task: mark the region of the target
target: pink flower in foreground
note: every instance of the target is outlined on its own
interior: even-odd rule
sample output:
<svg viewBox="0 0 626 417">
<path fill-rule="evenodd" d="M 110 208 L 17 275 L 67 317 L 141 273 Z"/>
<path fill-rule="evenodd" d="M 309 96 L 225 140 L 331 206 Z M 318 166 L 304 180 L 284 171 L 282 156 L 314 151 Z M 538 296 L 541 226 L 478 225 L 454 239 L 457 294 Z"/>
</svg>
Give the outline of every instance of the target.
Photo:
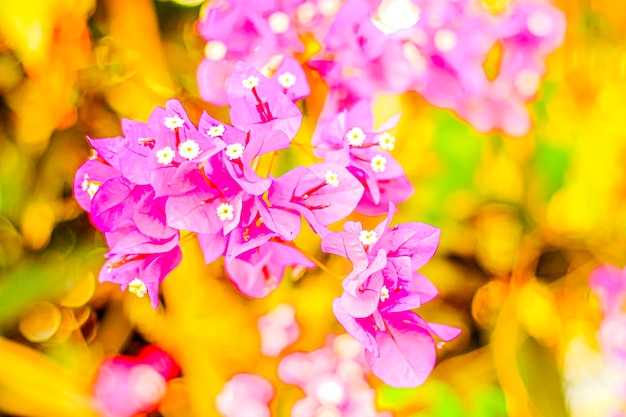
<svg viewBox="0 0 626 417">
<path fill-rule="evenodd" d="M 348 258 L 353 264 L 353 270 L 343 282 L 344 290 L 342 296 L 334 301 L 333 310 L 338 320 L 348 332 L 364 345 L 367 359 L 374 374 L 390 385 L 397 387 L 414 387 L 424 382 L 433 368 L 436 360 L 436 343 L 431 333 L 446 341 L 453 340 L 461 331 L 448 326 L 428 323 L 411 310 L 433 299 L 437 294 L 437 290 L 427 278 L 415 271 L 423 266 L 435 253 L 439 240 L 439 230 L 423 223 L 407 223 L 388 228 L 395 207 L 390 204 L 388 218 L 372 230 L 364 230 L 360 223 L 346 222 L 343 232 L 332 232 L 323 237 L 321 250 Z"/>
<path fill-rule="evenodd" d="M 271 383 L 266 379 L 261 376 L 253 374 L 241 373 L 233 376 L 224 386 L 222 390 L 216 398 L 216 406 L 219 413 L 225 417 L 268 417 L 271 415 L 268 405 L 274 395 L 274 389 Z"/>
<path fill-rule="evenodd" d="M 105 417 L 131 417 L 141 415 L 151 411 L 156 410 L 165 392 L 166 382 L 175 377 L 179 374 L 179 368 L 168 354 L 155 346 L 148 346 L 136 357 L 118 355 L 104 360 L 99 366 L 93 386 L 93 399 L 97 410 Z"/>
</svg>

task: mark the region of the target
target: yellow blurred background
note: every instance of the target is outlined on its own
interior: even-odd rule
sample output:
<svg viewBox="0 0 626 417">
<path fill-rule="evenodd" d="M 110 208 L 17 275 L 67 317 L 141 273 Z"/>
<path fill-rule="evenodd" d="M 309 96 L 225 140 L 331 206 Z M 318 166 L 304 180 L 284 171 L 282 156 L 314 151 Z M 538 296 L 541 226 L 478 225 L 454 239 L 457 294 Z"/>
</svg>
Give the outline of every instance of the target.
<svg viewBox="0 0 626 417">
<path fill-rule="evenodd" d="M 134 354 L 147 343 L 157 343 L 173 355 L 184 375 L 170 382 L 158 416 L 175 417 L 216 415 L 214 398 L 234 372 L 256 372 L 273 381 L 278 393 L 270 405 L 275 416 L 288 416 L 290 405 L 303 393 L 278 381 L 276 370 L 279 359 L 261 357 L 257 318 L 282 303 L 294 305 L 302 336 L 287 352 L 322 347 L 327 334 L 343 331 L 332 314 L 331 302 L 341 291 L 340 281 L 318 270 L 286 279 L 278 290 L 262 301 L 243 298 L 225 278 L 220 262 L 205 266 L 194 239 L 184 243 L 185 261 L 162 285 L 166 307 L 152 310 L 148 301 L 120 292 L 117 286 L 95 282 L 105 251 L 103 240 L 71 196 L 73 174 L 90 153 L 85 137 L 113 137 L 120 133 L 120 118 L 146 120 L 153 108 L 172 98 L 180 99 L 195 122 L 203 110 L 225 120 L 228 111 L 199 101 L 194 72 L 203 56 L 203 42 L 193 29 L 201 7 L 198 1 L 100 0 L 1 0 L 0 15 L 0 416 L 95 416 L 89 394 L 96 369 L 106 354 Z M 560 0 L 554 4 L 568 15 L 566 42 L 550 58 L 538 99 L 528 105 L 535 125 L 524 138 L 479 134 L 449 111 L 435 108 L 414 94 L 380 98 L 375 111 L 377 122 L 402 109 L 396 152 L 417 192 L 402 206 L 395 221 L 423 221 L 442 228 L 442 246 L 423 271 L 440 290 L 440 297 L 419 310 L 426 319 L 463 328 L 461 336 L 440 350 L 440 362 L 427 384 L 415 389 L 391 389 L 373 378 L 379 410 L 390 410 L 397 416 L 546 416 L 600 416 L 602 396 L 584 387 L 589 365 L 599 355 L 595 332 L 601 319 L 597 301 L 586 286 L 590 271 L 601 262 L 626 265 L 626 7 L 620 1 Z M 298 244 L 341 276 L 350 269 L 343 260 L 321 254 L 318 239 L 310 233 L 299 237 Z M 316 121 L 305 118 L 300 137 L 308 138 Z M 319 108 L 323 97 L 312 95 L 309 106 Z M 294 156 L 309 164 L 309 155 L 293 151 Z M 372 226 L 381 219 L 358 218 Z"/>
</svg>

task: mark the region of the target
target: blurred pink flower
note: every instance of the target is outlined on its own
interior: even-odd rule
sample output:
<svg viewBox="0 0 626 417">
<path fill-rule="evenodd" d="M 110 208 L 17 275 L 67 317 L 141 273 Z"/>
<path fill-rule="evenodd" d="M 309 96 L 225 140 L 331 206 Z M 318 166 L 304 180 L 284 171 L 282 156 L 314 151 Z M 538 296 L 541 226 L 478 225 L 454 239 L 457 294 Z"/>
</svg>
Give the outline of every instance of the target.
<svg viewBox="0 0 626 417">
<path fill-rule="evenodd" d="M 225 383 L 223 388 L 216 398 L 216 406 L 219 413 L 225 417 L 270 417 L 270 411 L 268 405 L 274 395 L 274 389 L 268 380 L 258 375 L 253 374 L 241 373 L 233 376 L 229 381 Z"/>
<path fill-rule="evenodd" d="M 266 356 L 271 357 L 277 357 L 287 347 L 295 342 L 298 338 L 300 333 L 298 324 L 295 318 L 295 309 L 291 306 L 287 304 L 279 304 L 276 308 L 265 315 L 260 317 L 257 325 L 261 338 L 261 353 Z"/>
<path fill-rule="evenodd" d="M 166 352 L 155 346 L 151 345 L 142 350 L 138 357 L 118 355 L 104 360 L 99 366 L 93 386 L 93 397 L 96 409 L 100 411 L 104 417 L 131 417 L 141 415 L 157 409 L 166 389 L 166 382 L 179 374 L 179 368 L 170 356 Z"/>
</svg>

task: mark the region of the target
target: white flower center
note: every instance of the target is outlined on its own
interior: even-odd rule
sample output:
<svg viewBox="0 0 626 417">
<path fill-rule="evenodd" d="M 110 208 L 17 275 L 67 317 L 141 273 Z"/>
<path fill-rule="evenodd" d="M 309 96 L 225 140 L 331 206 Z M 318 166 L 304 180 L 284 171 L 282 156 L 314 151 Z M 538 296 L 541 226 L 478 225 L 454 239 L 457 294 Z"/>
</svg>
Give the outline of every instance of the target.
<svg viewBox="0 0 626 417">
<path fill-rule="evenodd" d="M 382 302 L 385 302 L 389 297 L 389 291 L 386 286 L 381 287 L 380 300 Z"/>
<path fill-rule="evenodd" d="M 245 89 L 250 90 L 251 90 L 257 86 L 258 86 L 259 80 L 258 78 L 254 76 L 250 76 L 242 81 L 242 85 Z"/>
<path fill-rule="evenodd" d="M 374 172 L 379 173 L 384 172 L 386 168 L 387 160 L 387 159 L 383 156 L 379 154 L 373 157 L 370 163 L 371 166 Z"/>
<path fill-rule="evenodd" d="M 312 21 L 315 16 L 317 12 L 317 7 L 314 3 L 310 2 L 305 2 L 300 5 L 297 9 L 296 14 L 296 18 L 299 22 L 303 24 L 307 24 Z"/>
<path fill-rule="evenodd" d="M 372 245 L 377 241 L 378 237 L 376 232 L 374 231 L 362 230 L 359 235 L 359 240 L 364 246 Z"/>
<path fill-rule="evenodd" d="M 138 278 L 134 278 L 128 285 L 128 291 L 136 295 L 137 297 L 142 298 L 147 294 L 147 288 L 145 284 L 142 280 Z"/>
<path fill-rule="evenodd" d="M 215 126 L 211 126 L 209 130 L 208 129 L 206 133 L 210 136 L 213 137 L 218 137 L 222 136 L 225 130 L 225 127 L 220 124 Z"/>
<path fill-rule="evenodd" d="M 530 69 L 524 69 L 519 72 L 516 76 L 514 82 L 515 88 L 521 95 L 526 96 L 532 96 L 537 90 L 539 86 L 540 82 L 540 77 L 537 71 Z"/>
<path fill-rule="evenodd" d="M 456 47 L 457 43 L 457 37 L 456 33 L 449 29 L 440 29 L 435 33 L 434 42 L 435 46 L 439 51 L 444 52 L 448 52 L 452 50 Z"/>
<path fill-rule="evenodd" d="M 553 28 L 553 22 L 551 17 L 547 14 L 541 11 L 535 11 L 529 15 L 526 22 L 528 30 L 535 36 L 542 37 L 548 35 L 552 32 Z"/>
<path fill-rule="evenodd" d="M 191 160 L 197 157 L 200 153 L 200 147 L 198 143 L 190 139 L 189 139 L 182 143 L 178 145 L 178 150 L 180 155 L 187 160 Z"/>
<path fill-rule="evenodd" d="M 217 40 L 213 40 L 208 42 L 204 49 L 205 55 L 208 59 L 214 61 L 218 61 L 222 60 L 225 56 L 228 50 L 226 45 L 222 42 Z"/>
<path fill-rule="evenodd" d="M 346 137 L 348 141 L 351 146 L 359 147 L 363 145 L 365 139 L 365 135 L 362 129 L 358 127 L 354 127 L 348 131 L 346 135 Z"/>
<path fill-rule="evenodd" d="M 164 121 L 164 125 L 168 128 L 173 131 L 177 128 L 185 126 L 184 125 L 184 120 L 180 117 L 177 115 L 175 115 L 171 117 L 165 117 Z"/>
<path fill-rule="evenodd" d="M 89 174 L 84 174 L 84 179 L 81 185 L 83 191 L 87 191 L 88 187 L 90 183 L 90 179 L 88 175 Z"/>
<path fill-rule="evenodd" d="M 90 182 L 88 187 L 87 188 L 86 192 L 89 194 L 91 200 L 94 196 L 100 187 L 100 185 L 92 182 Z"/>
<path fill-rule="evenodd" d="M 344 388 L 337 382 L 333 380 L 327 380 L 318 385 L 316 392 L 316 396 L 319 402 L 324 405 L 338 405 L 344 400 L 345 392 Z"/>
<path fill-rule="evenodd" d="M 374 24 L 386 34 L 392 33 L 402 29 L 407 29 L 413 27 L 419 21 L 421 12 L 418 6 L 411 0 L 383 0 L 376 12 L 376 20 L 373 20 Z M 379 21 L 381 25 L 376 25 Z"/>
<path fill-rule="evenodd" d="M 296 77 L 292 74 L 288 72 L 286 72 L 278 76 L 278 82 L 283 88 L 287 89 L 295 85 L 296 81 Z"/>
<path fill-rule="evenodd" d="M 233 160 L 238 159 L 242 157 L 244 151 L 244 147 L 242 144 L 238 143 L 233 143 L 235 144 L 230 144 L 226 146 L 225 152 L 226 156 L 231 160 Z"/>
<path fill-rule="evenodd" d="M 331 186 L 336 188 L 339 184 L 339 180 L 337 174 L 329 170 L 327 170 L 325 174 L 325 180 L 326 184 Z"/>
<path fill-rule="evenodd" d="M 290 20 L 288 15 L 284 12 L 280 11 L 276 11 L 269 16 L 268 21 L 270 28 L 274 33 L 278 34 L 282 34 L 286 32 L 289 28 L 290 24 Z"/>
<path fill-rule="evenodd" d="M 163 148 L 156 152 L 157 160 L 158 163 L 164 165 L 168 165 L 173 161 L 175 157 L 175 153 L 173 149 L 171 147 L 167 146 Z"/>
<path fill-rule="evenodd" d="M 378 136 L 378 144 L 380 148 L 389 152 L 394 150 L 396 140 L 394 136 L 392 136 L 389 132 L 385 132 Z"/>
<path fill-rule="evenodd" d="M 234 207 L 231 205 L 227 203 L 221 203 L 217 208 L 216 210 L 217 214 L 221 221 L 228 221 L 233 219 L 234 215 Z"/>
</svg>

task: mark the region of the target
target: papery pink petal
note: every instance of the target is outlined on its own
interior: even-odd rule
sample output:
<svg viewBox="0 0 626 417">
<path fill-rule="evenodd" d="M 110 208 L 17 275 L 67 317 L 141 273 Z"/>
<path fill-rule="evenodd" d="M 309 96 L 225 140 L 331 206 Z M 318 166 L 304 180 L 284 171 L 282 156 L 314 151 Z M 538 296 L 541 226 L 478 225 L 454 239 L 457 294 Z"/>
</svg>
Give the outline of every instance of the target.
<svg viewBox="0 0 626 417">
<path fill-rule="evenodd" d="M 402 322 L 402 315 L 387 320 L 387 332 L 376 332 L 376 338 L 380 351 L 380 356 L 376 356 L 366 351 L 366 358 L 374 374 L 388 385 L 399 388 L 407 388 L 419 386 L 428 378 L 435 364 L 436 358 L 436 350 L 434 340 L 427 330 L 414 324 Z"/>
</svg>

